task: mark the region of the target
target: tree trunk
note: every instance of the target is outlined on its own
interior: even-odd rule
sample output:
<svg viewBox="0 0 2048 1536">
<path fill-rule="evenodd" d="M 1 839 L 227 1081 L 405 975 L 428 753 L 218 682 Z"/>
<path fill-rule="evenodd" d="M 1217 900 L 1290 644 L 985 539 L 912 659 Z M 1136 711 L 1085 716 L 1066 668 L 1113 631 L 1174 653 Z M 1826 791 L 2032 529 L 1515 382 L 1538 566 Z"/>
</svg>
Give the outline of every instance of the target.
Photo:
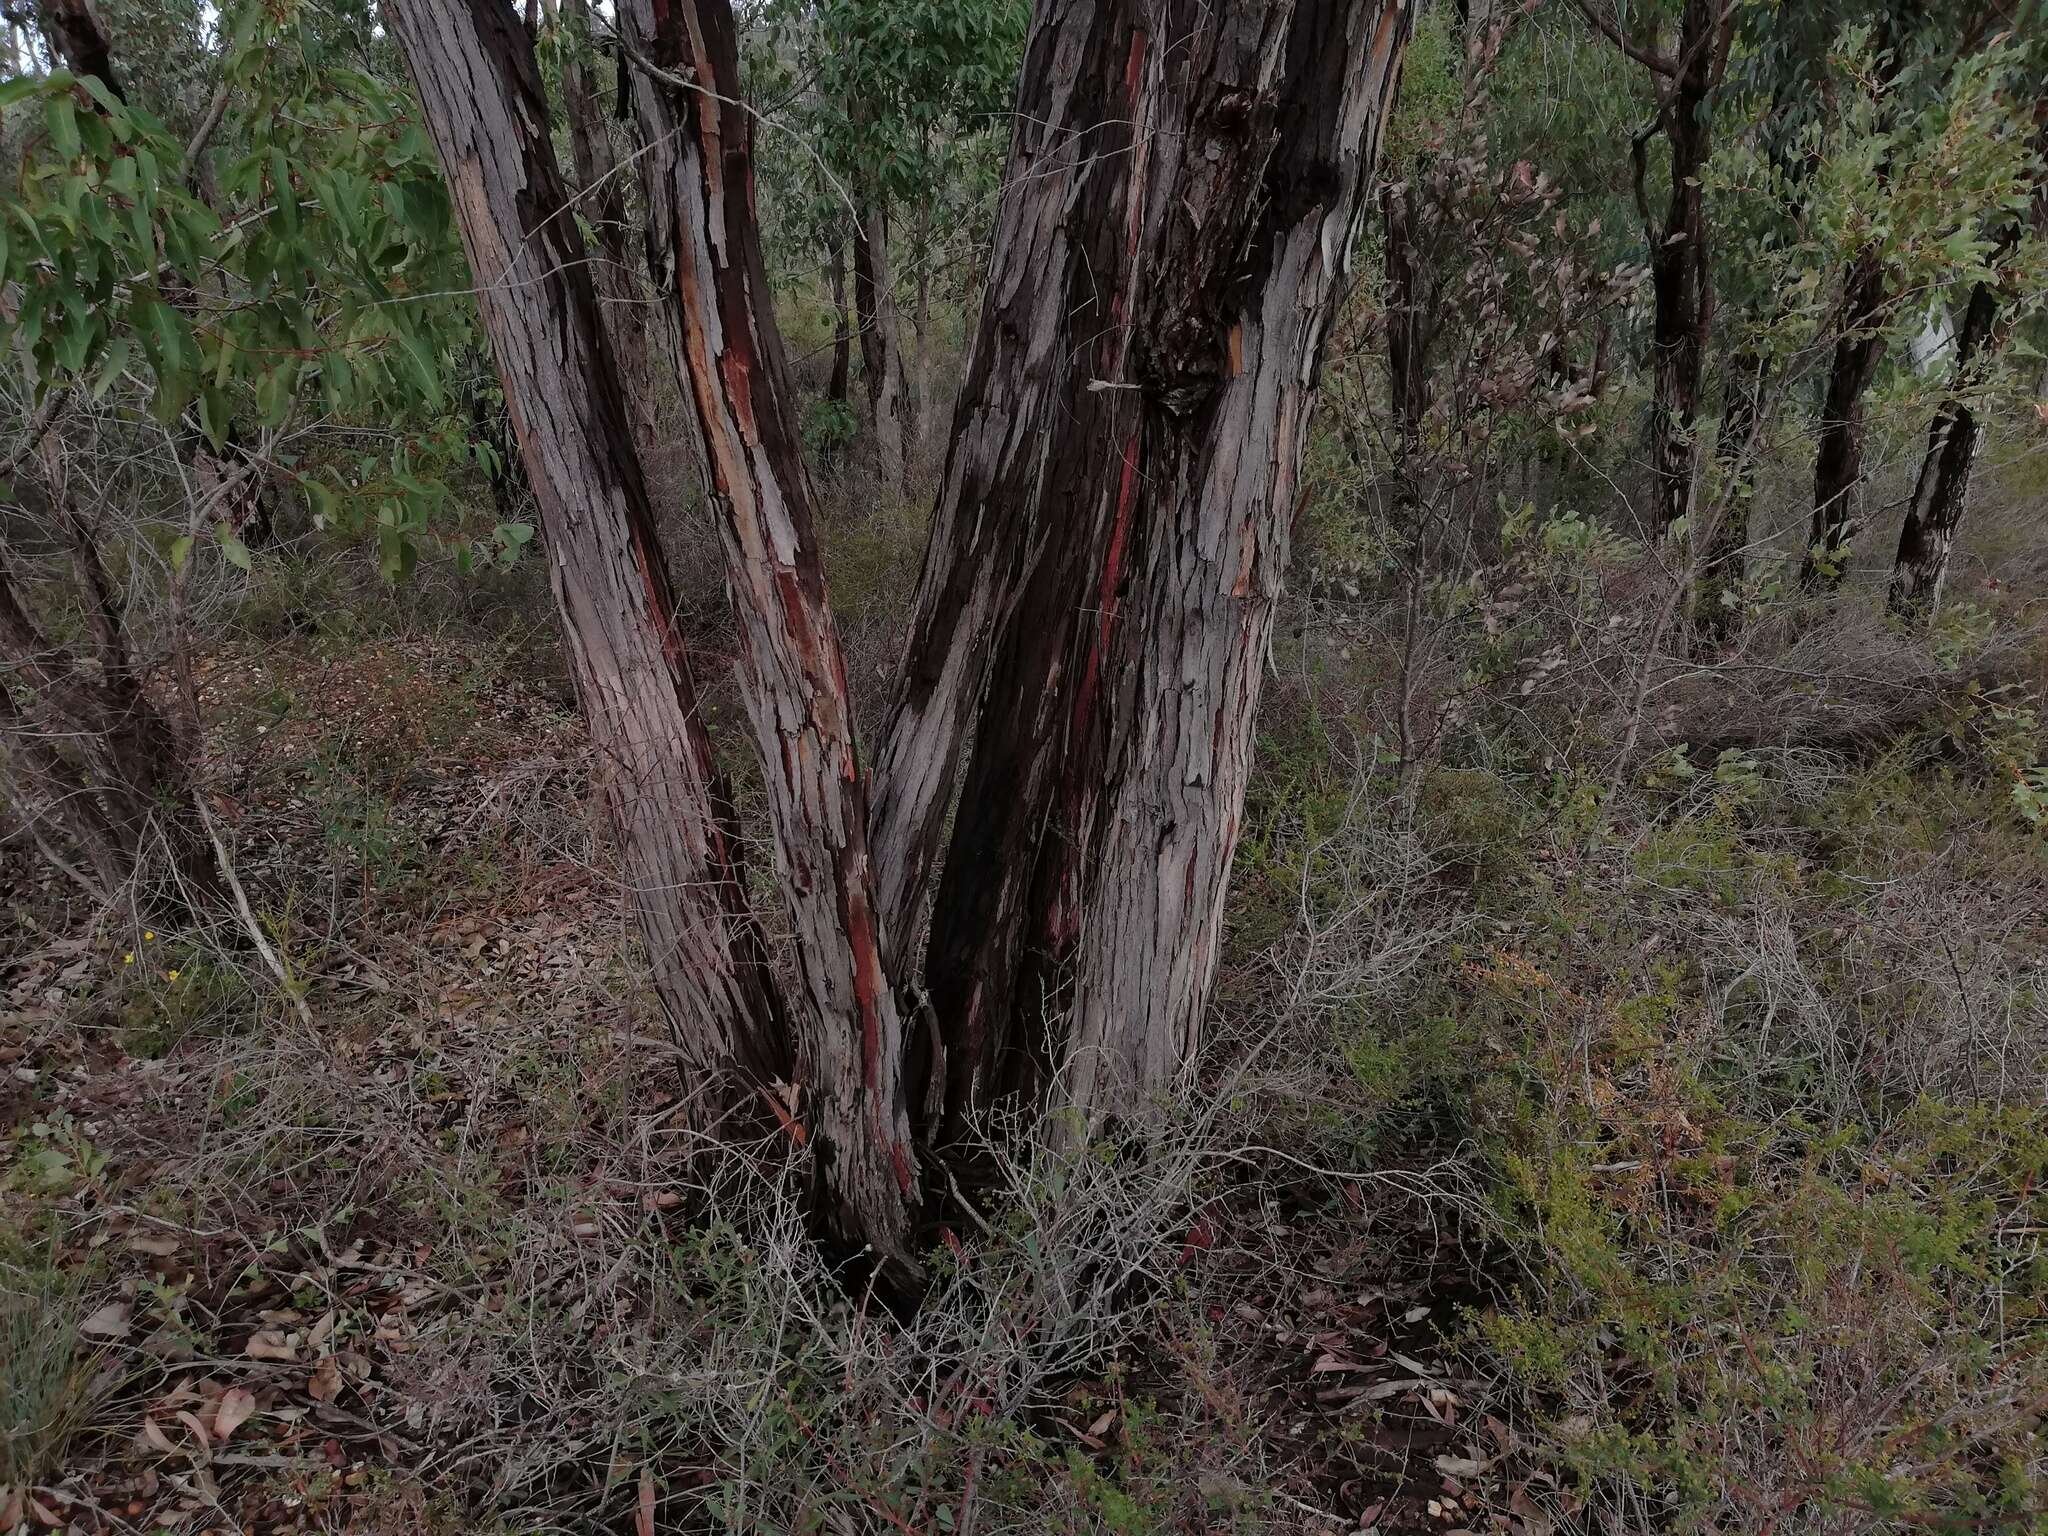
<svg viewBox="0 0 2048 1536">
<path fill-rule="evenodd" d="M 1694 598 L 1694 621 L 1701 635 L 1713 648 L 1726 644 L 1740 619 L 1740 596 L 1746 580 L 1756 473 L 1761 448 L 1762 414 L 1770 367 L 1766 355 L 1746 348 L 1731 359 L 1724 384 L 1722 419 L 1714 448 L 1720 472 L 1720 494 L 1712 526 L 1704 530 L 1704 551 Z"/>
<path fill-rule="evenodd" d="M 1208 7 L 1185 0 L 1131 0 L 1101 7 L 1047 0 L 1032 26 L 993 261 L 881 773 L 885 911 L 917 910 L 967 708 L 984 698 L 933 922 L 926 974 L 945 1037 L 948 1122 L 1005 1093 L 1039 1088 L 1071 1040 L 1071 1092 L 1090 1113 L 1138 1106 L 1187 1061 L 1208 996 L 1274 598 L 1284 569 L 1315 370 L 1408 31 L 1402 0 Z"/>
<path fill-rule="evenodd" d="M 1866 430 L 1865 397 L 1887 346 L 1881 328 L 1888 302 L 1882 262 L 1874 249 L 1859 257 L 1848 275 L 1844 298 L 1845 328 L 1834 349 L 1818 438 L 1810 545 L 1801 569 L 1801 585 L 1811 589 L 1837 582 L 1842 575 L 1852 541 L 1862 525 L 1863 456 Z"/>
<path fill-rule="evenodd" d="M 903 1081 L 904 1027 L 884 967 L 868 845 L 868 795 L 856 745 L 844 660 L 826 594 L 815 529 L 814 494 L 802 460 L 793 385 L 774 317 L 755 219 L 750 117 L 743 103 L 735 25 L 726 0 L 674 6 L 663 0 L 621 0 L 618 13 L 628 45 L 711 95 L 693 96 L 662 80 L 642 81 L 636 92 L 656 275 L 672 292 L 679 385 L 694 406 L 706 449 L 707 491 L 718 518 L 739 638 L 739 677 L 763 770 L 776 847 L 779 882 L 791 915 L 802 1002 L 792 1009 L 799 1074 L 815 1150 L 821 1212 L 832 1235 L 854 1246 L 867 1245 L 892 1265 L 895 1288 L 913 1287 L 916 1266 L 908 1238 L 919 1195 Z"/>
<path fill-rule="evenodd" d="M 1923 460 L 1902 527 L 1888 594 L 1888 609 L 1904 619 L 1925 623 L 1938 608 L 1955 538 L 1966 508 L 1974 466 L 1984 432 L 1968 393 L 1994 346 L 1994 327 L 2000 306 L 1998 294 L 1990 284 L 1981 281 L 1974 286 L 1957 343 L 1954 386 L 1935 414 Z"/>
<path fill-rule="evenodd" d="M 161 911 L 204 902 L 218 891 L 213 861 L 192 819 L 190 766 L 198 743 L 181 740 L 149 694 L 129 644 L 121 599 L 101 557 L 96 537 L 70 496 L 60 447 L 49 437 L 44 444 L 49 519 L 68 556 L 83 617 L 83 640 L 77 648 L 55 641 L 32 617 L 0 549 L 0 669 L 28 687 L 33 702 L 25 709 L 10 699 L 1 724 L 17 763 L 25 820 L 53 819 L 94 866 L 96 894 L 110 899 L 130 890 L 151 869 L 153 853 L 165 856 L 170 879 L 139 891 L 143 904 Z"/>
<path fill-rule="evenodd" d="M 1384 223 L 1387 345 L 1391 405 L 1399 452 L 1404 461 L 1415 449 L 1428 408 L 1427 341 L 1429 320 L 1422 301 L 1420 264 L 1412 243 L 1417 211 L 1412 183 L 1390 184 L 1382 189 L 1381 204 Z"/>
<path fill-rule="evenodd" d="M 655 328 L 653 312 L 640 285 L 631 249 L 626 176 L 613 146 L 592 64 L 594 49 L 588 0 L 564 0 L 563 9 L 571 24 L 572 48 L 561 69 L 564 107 L 569 126 L 572 165 L 577 183 L 577 208 L 596 238 L 595 285 L 609 338 L 622 373 L 624 393 L 644 470 L 651 472 L 663 446 L 653 368 L 648 354 L 647 335 Z"/>
<path fill-rule="evenodd" d="M 855 303 L 860 326 L 864 372 L 873 413 L 879 476 L 886 490 L 900 495 L 905 483 L 902 367 L 899 328 L 889 261 L 887 203 L 877 194 L 871 197 L 855 232 Z"/>
<path fill-rule="evenodd" d="M 550 143 L 546 102 L 528 34 L 503 0 L 397 0 L 389 9 L 442 160 L 518 441 L 546 530 L 565 641 L 656 988 L 691 1074 L 715 1106 L 733 1087 L 725 1075 L 734 1068 L 749 1088 L 789 1075 L 788 1039 L 760 936 L 748 913 L 730 805 L 713 763 L 616 366 Z"/>
<path fill-rule="evenodd" d="M 852 332 L 847 279 L 846 239 L 842 232 L 835 232 L 831 238 L 827 255 L 834 314 L 833 362 L 827 393 L 827 399 L 844 403 L 849 397 Z"/>
<path fill-rule="evenodd" d="M 1707 112 L 1720 56 L 1710 43 L 1722 20 L 1717 0 L 1685 0 L 1676 55 L 1677 73 L 1660 123 L 1671 152 L 1670 192 L 1661 230 L 1648 231 L 1653 298 L 1651 451 L 1657 532 L 1667 537 L 1688 524 L 1695 510 L 1699 478 L 1697 428 L 1704 354 L 1711 329 L 1714 297 L 1702 182 L 1712 143 Z M 1635 144 L 1637 190 L 1640 199 L 1646 146 L 1640 137 Z"/>
<path fill-rule="evenodd" d="M 913 440 L 921 445 L 929 440 L 933 429 L 932 412 L 930 323 L 931 260 L 929 206 L 921 200 L 917 207 L 913 248 L 916 268 L 913 320 L 916 350 L 912 410 Z"/>
<path fill-rule="evenodd" d="M 1985 431 L 1972 403 L 1972 394 L 2009 338 L 2012 301 L 2021 296 L 2010 277 L 1998 285 L 1980 282 L 1974 286 L 1959 335 L 1951 389 L 1932 422 L 1926 451 L 1902 528 L 1888 595 L 1889 610 L 1908 621 L 1927 623 L 1938 608 L 1954 542 L 1967 506 L 1972 476 Z M 2048 235 L 2048 178 L 2037 178 L 2026 220 L 2015 219 L 1999 238 L 1999 259 L 2009 260 L 2030 226 L 2035 239 Z M 2036 104 L 2036 164 L 2048 163 L 2048 99 Z"/>
</svg>

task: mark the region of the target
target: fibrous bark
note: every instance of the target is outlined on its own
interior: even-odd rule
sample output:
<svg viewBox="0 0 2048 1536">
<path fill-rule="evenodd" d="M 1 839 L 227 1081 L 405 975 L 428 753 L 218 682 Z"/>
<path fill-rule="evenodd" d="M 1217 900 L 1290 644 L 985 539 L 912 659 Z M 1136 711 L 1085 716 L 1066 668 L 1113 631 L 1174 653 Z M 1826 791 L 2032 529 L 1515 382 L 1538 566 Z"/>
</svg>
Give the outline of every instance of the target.
<svg viewBox="0 0 2048 1536">
<path fill-rule="evenodd" d="M 606 121 L 593 62 L 594 49 L 588 0 L 565 0 L 563 11 L 571 24 L 573 49 L 562 66 L 563 103 L 570 131 L 571 160 L 577 184 L 578 210 L 593 232 L 596 246 L 595 283 L 607 329 L 620 370 L 635 437 L 644 465 L 650 468 L 662 444 L 648 334 L 661 328 L 641 289 L 632 252 L 627 173 L 615 151 Z"/>
<path fill-rule="evenodd" d="M 1324 329 L 1340 292 L 1364 186 L 1408 31 L 1407 7 L 1395 0 L 1213 7 L 1168 0 L 1093 5 L 1046 0 L 1033 23 L 996 245 L 881 773 L 885 911 L 914 913 L 924 888 L 967 713 L 981 698 L 953 841 L 935 904 L 926 977 L 945 1036 L 948 1121 L 1001 1094 L 1037 1087 L 1072 1055 L 1071 1091 L 1089 1111 L 1135 1108 L 1188 1060 L 1213 975 L 1223 884 L 1234 848 L 1263 652 L 1291 530 L 1298 462 Z"/>
<path fill-rule="evenodd" d="M 779 883 L 794 926 L 801 994 L 791 1011 L 825 1217 L 837 1236 L 909 1267 L 908 1225 L 919 1195 L 903 1081 L 904 1027 L 886 974 L 868 845 L 867 783 L 859 762 L 843 656 L 826 594 L 815 527 L 815 497 L 802 460 L 793 385 L 776 325 L 755 222 L 751 119 L 743 106 L 734 20 L 725 1 L 621 0 L 618 13 L 626 42 L 664 74 L 636 89 L 656 281 L 669 295 L 680 386 L 694 409 L 705 447 L 707 491 L 718 518 L 739 638 L 739 677 L 762 766 L 775 838 Z"/>
<path fill-rule="evenodd" d="M 713 763 L 616 366 L 549 138 L 547 107 L 528 35 L 503 0 L 397 0 L 390 9 L 442 161 L 519 445 L 547 533 L 556 598 L 573 675 L 595 750 L 624 875 L 662 1002 L 691 1073 L 716 1082 L 733 1068 L 758 1083 L 789 1076 L 788 1038 L 760 939 L 747 911 L 729 804 Z"/>
</svg>

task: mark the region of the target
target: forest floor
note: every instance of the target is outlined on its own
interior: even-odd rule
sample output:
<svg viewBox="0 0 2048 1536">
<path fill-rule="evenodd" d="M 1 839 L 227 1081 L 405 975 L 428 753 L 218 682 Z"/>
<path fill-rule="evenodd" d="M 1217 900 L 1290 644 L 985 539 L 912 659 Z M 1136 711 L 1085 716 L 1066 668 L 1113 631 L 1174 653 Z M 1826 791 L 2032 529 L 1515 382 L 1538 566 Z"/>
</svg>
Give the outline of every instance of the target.
<svg viewBox="0 0 2048 1536">
<path fill-rule="evenodd" d="M 1617 778 L 1585 744 L 1614 738 L 1615 680 L 1575 598 L 1537 619 L 1535 594 L 1583 594 L 1587 571 L 1547 556 L 1481 594 L 1497 711 L 1470 687 L 1473 653 L 1444 661 L 1437 718 L 1464 741 L 1394 795 L 1371 732 L 1385 716 L 1385 618 L 1306 607 L 1289 622 L 1239 863 L 1210 1073 L 1158 1145 L 1017 1154 L 982 1235 L 934 1232 L 934 1298 L 908 1328 L 839 1293 L 800 1237 L 794 1149 L 763 1145 L 713 1190 L 673 1116 L 679 1086 L 588 807 L 586 750 L 525 576 L 475 620 L 276 601 L 206 665 L 212 797 L 288 986 L 232 938 L 94 921 L 16 851 L 0 867 L 10 938 L 0 962 L 0 1337 L 10 1429 L 0 1529 L 124 1532 L 1210 1531 L 1413 1532 L 2037 1530 L 2048 1516 L 2048 1252 L 2048 853 L 2012 793 L 2041 729 L 2022 697 L 2048 666 L 2034 608 L 2008 592 L 1937 662 L 1867 621 L 1766 631 L 1735 667 L 1673 682 L 1637 759 Z M 888 643 L 887 605 L 846 601 L 856 671 Z"/>
</svg>

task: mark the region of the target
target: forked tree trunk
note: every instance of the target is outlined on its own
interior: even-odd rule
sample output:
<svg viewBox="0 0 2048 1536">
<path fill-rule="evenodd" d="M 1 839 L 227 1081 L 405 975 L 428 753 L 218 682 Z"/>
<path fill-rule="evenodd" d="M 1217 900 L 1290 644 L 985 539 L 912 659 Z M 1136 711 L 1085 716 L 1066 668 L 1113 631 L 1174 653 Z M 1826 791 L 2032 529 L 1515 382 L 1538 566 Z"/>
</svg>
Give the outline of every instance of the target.
<svg viewBox="0 0 2048 1536">
<path fill-rule="evenodd" d="M 609 338 L 621 372 L 623 389 L 643 467 L 651 473 L 663 444 L 648 335 L 660 325 L 642 290 L 633 258 L 626 172 L 614 150 L 592 62 L 594 46 L 588 0 L 565 0 L 563 9 L 572 26 L 571 51 L 563 61 L 561 73 L 564 110 L 568 120 L 572 164 L 577 184 L 577 210 L 596 236 L 595 285 Z"/>
<path fill-rule="evenodd" d="M 788 1040 L 760 938 L 748 914 L 730 807 L 715 771 L 614 359 L 549 138 L 547 105 L 528 35 L 504 0 L 398 0 L 389 8 L 441 158 L 518 441 L 546 530 L 563 633 L 630 893 L 660 997 L 696 1087 L 717 1092 L 733 1069 L 758 1084 L 789 1076 Z"/>
<path fill-rule="evenodd" d="M 706 451 L 707 489 L 718 518 L 739 638 L 739 677 L 764 774 L 781 890 L 792 920 L 801 996 L 791 1011 L 822 1200 L 819 1208 L 836 1236 L 894 1262 L 900 1287 L 914 1272 L 908 1225 L 920 1199 L 903 1084 L 904 1026 L 885 972 L 868 847 L 868 796 L 856 743 L 844 661 L 824 583 L 815 528 L 815 497 L 801 457 L 794 388 L 775 322 L 755 219 L 750 117 L 743 103 L 735 25 L 726 3 L 675 6 L 666 0 L 619 0 L 619 18 L 628 46 L 706 94 L 688 94 L 666 80 L 646 80 L 636 90 L 656 281 L 671 293 L 679 385 L 695 410 Z"/>
<path fill-rule="evenodd" d="M 1101 6 L 1046 0 L 1030 34 L 996 246 L 881 774 L 885 908 L 900 921 L 922 898 L 965 711 L 984 698 L 935 912 L 926 974 L 945 1038 L 948 1122 L 1007 1092 L 1036 1090 L 1072 1054 L 1071 1092 L 1091 1112 L 1138 1107 L 1189 1059 L 1213 975 L 1223 887 L 1235 842 L 1263 654 L 1294 512 L 1296 474 L 1324 329 L 1334 308 L 1410 20 L 1402 0 L 1222 6 L 1143 0 Z"/>
<path fill-rule="evenodd" d="M 1888 302 L 1883 265 L 1875 250 L 1860 255 L 1847 276 L 1844 297 L 1844 330 L 1834 347 L 1818 436 L 1810 541 L 1801 571 L 1801 584 L 1809 589 L 1832 584 L 1841 578 L 1853 539 L 1862 526 L 1867 392 L 1887 347 L 1882 327 Z"/>
<path fill-rule="evenodd" d="M 900 334 L 890 263 L 887 206 L 879 194 L 873 194 L 856 226 L 854 241 L 855 302 L 860 331 L 864 373 L 873 416 L 879 478 L 890 492 L 900 494 L 905 481 L 904 392 Z"/>
</svg>

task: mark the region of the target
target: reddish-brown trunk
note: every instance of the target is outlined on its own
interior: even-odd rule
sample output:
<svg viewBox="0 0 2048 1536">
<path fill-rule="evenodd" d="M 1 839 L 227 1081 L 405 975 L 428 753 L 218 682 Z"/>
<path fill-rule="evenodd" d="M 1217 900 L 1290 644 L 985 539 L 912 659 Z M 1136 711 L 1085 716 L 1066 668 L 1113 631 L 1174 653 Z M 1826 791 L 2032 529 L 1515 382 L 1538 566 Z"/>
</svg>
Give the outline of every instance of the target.
<svg viewBox="0 0 2048 1536">
<path fill-rule="evenodd" d="M 757 1083 L 788 1076 L 787 1035 L 760 939 L 747 911 L 730 810 L 713 763 L 615 363 L 548 134 L 548 112 L 529 36 L 502 0 L 397 0 L 389 9 L 437 142 L 514 427 L 545 526 L 565 641 L 656 987 L 690 1069 L 699 1079 L 722 1079 L 733 1068 Z"/>
<path fill-rule="evenodd" d="M 742 103 L 736 32 L 727 0 L 620 0 L 619 13 L 626 41 L 664 71 L 696 82 L 698 95 L 654 79 L 636 89 L 656 276 L 672 292 L 679 385 L 693 406 L 705 446 L 707 490 L 718 517 L 739 637 L 739 676 L 763 769 L 781 889 L 792 919 L 802 996 L 792 1012 L 804 1117 L 812 1130 L 823 1215 L 835 1236 L 894 1262 L 894 1283 L 907 1287 L 915 1274 L 908 1236 L 919 1193 L 903 1084 L 904 1027 L 886 971 L 868 849 L 867 785 L 859 764 L 843 656 L 826 595 L 815 529 L 814 496 L 801 456 L 793 386 L 774 318 L 755 219 L 750 116 Z"/>
</svg>

